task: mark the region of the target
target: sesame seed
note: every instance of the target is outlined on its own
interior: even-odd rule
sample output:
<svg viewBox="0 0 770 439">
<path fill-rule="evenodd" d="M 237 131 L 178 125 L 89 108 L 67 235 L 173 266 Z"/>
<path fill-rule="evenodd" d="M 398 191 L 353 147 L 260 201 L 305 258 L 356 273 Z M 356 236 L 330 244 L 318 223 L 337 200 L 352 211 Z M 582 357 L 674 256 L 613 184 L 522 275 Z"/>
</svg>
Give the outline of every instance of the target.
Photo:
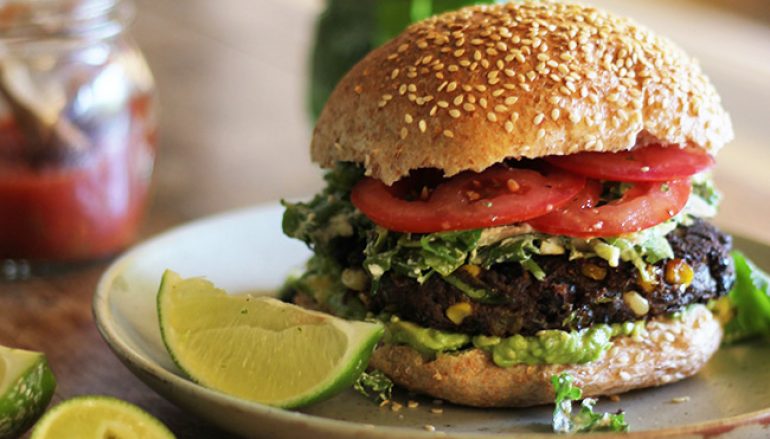
<svg viewBox="0 0 770 439">
<path fill-rule="evenodd" d="M 454 91 L 457 87 L 457 82 L 453 81 L 448 84 L 447 88 L 446 88 L 448 92 L 450 92 Z"/>
<path fill-rule="evenodd" d="M 408 134 L 408 130 L 406 127 L 402 127 L 400 132 L 400 136 L 402 140 L 406 138 Z"/>
<path fill-rule="evenodd" d="M 419 130 L 423 133 L 425 133 L 427 128 L 425 120 L 420 120 L 418 124 Z"/>
<path fill-rule="evenodd" d="M 411 124 L 413 121 L 413 117 L 408 113 L 406 113 L 404 117 L 405 121 L 407 124 Z"/>
<path fill-rule="evenodd" d="M 487 119 L 491 122 L 497 122 L 497 117 L 495 113 L 493 112 L 488 112 L 487 115 Z"/>
<path fill-rule="evenodd" d="M 449 103 L 447 101 L 441 100 L 437 102 L 437 105 L 441 108 L 447 108 L 449 107 Z"/>
<path fill-rule="evenodd" d="M 464 104 L 463 105 L 463 109 L 468 112 L 472 112 L 475 111 L 475 105 L 474 105 L 471 103 L 466 103 Z"/>
<path fill-rule="evenodd" d="M 458 118 L 461 116 L 461 112 L 459 110 L 452 108 L 454 109 L 449 110 L 449 115 L 454 118 Z"/>
<path fill-rule="evenodd" d="M 455 106 L 459 106 L 463 103 L 464 99 L 464 95 L 460 94 L 454 98 L 453 103 Z"/>
<path fill-rule="evenodd" d="M 538 113 L 535 117 L 533 121 L 534 125 L 538 125 L 544 121 L 545 115 L 542 113 Z"/>
<path fill-rule="evenodd" d="M 430 432 L 434 432 L 436 431 L 436 427 L 432 425 L 428 424 L 427 424 L 423 426 L 423 429 Z"/>
<path fill-rule="evenodd" d="M 391 79 L 394 79 L 399 75 L 400 69 L 396 68 L 392 71 L 391 75 Z"/>
<path fill-rule="evenodd" d="M 494 107 L 495 112 L 500 112 L 500 113 L 509 111 L 509 109 L 508 107 L 504 105 L 499 104 Z"/>
<path fill-rule="evenodd" d="M 560 111 L 557 107 L 556 109 L 553 109 L 551 113 L 551 117 L 554 121 L 558 121 L 558 120 L 560 116 Z"/>
<path fill-rule="evenodd" d="M 492 95 L 494 97 L 498 97 L 505 93 L 505 89 L 498 89 L 494 91 L 493 90 Z"/>
<path fill-rule="evenodd" d="M 431 413 L 436 414 L 441 414 L 443 413 L 443 409 L 438 407 L 435 407 L 430 409 Z"/>
<path fill-rule="evenodd" d="M 506 132 L 511 133 L 514 129 L 514 124 L 510 121 L 506 121 L 504 125 Z"/>
<path fill-rule="evenodd" d="M 453 132 L 451 130 L 445 129 L 442 134 L 446 137 L 449 138 L 453 138 L 454 136 Z"/>
<path fill-rule="evenodd" d="M 483 98 L 483 97 L 479 99 L 479 104 L 482 108 L 486 109 L 488 104 L 486 98 Z"/>
</svg>

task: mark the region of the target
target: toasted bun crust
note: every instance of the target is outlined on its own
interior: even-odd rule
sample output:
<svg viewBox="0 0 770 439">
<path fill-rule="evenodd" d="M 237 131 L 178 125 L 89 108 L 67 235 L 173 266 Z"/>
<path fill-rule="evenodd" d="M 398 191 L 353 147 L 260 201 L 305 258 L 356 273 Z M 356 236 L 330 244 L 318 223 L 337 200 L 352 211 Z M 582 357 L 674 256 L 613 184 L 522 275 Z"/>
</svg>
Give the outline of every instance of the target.
<svg viewBox="0 0 770 439">
<path fill-rule="evenodd" d="M 342 79 L 320 115 L 311 144 L 312 159 L 327 168 L 339 161 L 362 162 L 368 174 L 389 184 L 408 174 L 411 169 L 430 167 L 442 169 L 448 177 L 465 170 L 480 171 L 507 158 L 530 158 L 590 151 L 618 151 L 653 142 L 695 145 L 714 153 L 733 137 L 731 123 L 715 90 L 698 65 L 676 45 L 629 20 L 589 6 L 529 0 L 500 5 L 468 7 L 414 24 L 399 36 L 368 55 Z"/>
<path fill-rule="evenodd" d="M 383 345 L 376 350 L 369 365 L 382 371 L 399 385 L 411 390 L 459 404 L 482 407 L 516 407 L 552 403 L 554 395 L 550 380 L 552 376 L 564 372 L 571 374 L 582 388 L 585 396 L 595 396 L 617 394 L 640 388 L 662 385 L 689 377 L 698 372 L 718 348 L 722 337 L 722 327 L 706 307 L 698 306 L 684 315 L 681 320 L 650 321 L 647 325 L 649 336 L 638 340 L 627 337 L 618 338 L 602 359 L 591 363 L 579 365 L 518 365 L 508 368 L 502 368 L 495 365 L 488 354 L 479 349 L 470 349 L 457 354 L 439 355 L 434 361 L 426 361 L 418 352 L 407 346 L 399 345 Z"/>
</svg>

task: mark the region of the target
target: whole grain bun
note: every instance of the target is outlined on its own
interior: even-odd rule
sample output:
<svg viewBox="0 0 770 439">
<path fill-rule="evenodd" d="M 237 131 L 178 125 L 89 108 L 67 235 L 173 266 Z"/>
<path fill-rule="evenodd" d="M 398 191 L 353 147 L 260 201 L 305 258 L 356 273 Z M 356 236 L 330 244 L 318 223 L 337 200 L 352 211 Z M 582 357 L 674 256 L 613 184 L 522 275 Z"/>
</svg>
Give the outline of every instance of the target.
<svg viewBox="0 0 770 439">
<path fill-rule="evenodd" d="M 340 81 L 318 119 L 311 145 L 312 159 L 327 168 L 339 161 L 362 162 L 368 174 L 390 184 L 416 168 L 431 167 L 443 170 L 447 176 L 466 170 L 480 171 L 507 158 L 530 158 L 590 151 L 618 151 L 654 142 L 694 145 L 714 153 L 733 137 L 731 123 L 715 90 L 696 62 L 671 42 L 626 19 L 589 6 L 534 0 L 524 0 L 507 4 L 468 7 L 419 22 L 363 59 Z"/>
<path fill-rule="evenodd" d="M 429 362 L 413 349 L 403 345 L 383 345 L 377 348 L 370 361 L 370 366 L 383 372 L 399 385 L 407 389 L 459 404 L 482 407 L 519 407 L 550 403 L 555 400 L 550 377 L 567 371 L 583 389 L 584 397 L 617 394 L 640 388 L 662 385 L 689 377 L 698 372 L 718 348 L 722 337 L 722 327 L 711 312 L 702 306 L 696 306 L 679 319 L 650 321 L 647 325 L 648 336 L 637 339 L 622 337 L 615 340 L 612 348 L 598 361 L 577 365 L 518 365 L 507 368 L 496 367 L 488 353 L 476 348 L 453 354 L 444 354 Z"/>
</svg>

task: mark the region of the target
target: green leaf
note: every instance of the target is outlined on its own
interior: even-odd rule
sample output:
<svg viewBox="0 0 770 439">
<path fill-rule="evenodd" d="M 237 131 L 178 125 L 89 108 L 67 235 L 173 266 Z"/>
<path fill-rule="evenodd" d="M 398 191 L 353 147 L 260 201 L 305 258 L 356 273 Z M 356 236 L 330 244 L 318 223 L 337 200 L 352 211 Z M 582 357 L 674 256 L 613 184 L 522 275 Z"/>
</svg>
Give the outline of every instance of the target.
<svg viewBox="0 0 770 439">
<path fill-rule="evenodd" d="M 739 251 L 733 251 L 731 254 L 735 263 L 736 279 L 735 285 L 728 295 L 730 305 L 734 316 L 725 327 L 725 341 L 732 342 L 759 335 L 770 336 L 770 292 L 768 288 L 769 280 L 768 275 L 749 260 Z"/>
<path fill-rule="evenodd" d="M 392 397 L 393 382 L 382 372 L 378 370 L 374 370 L 371 372 L 363 372 L 356 381 L 353 386 L 356 391 L 368 398 L 374 395 L 374 400 L 378 403 L 390 400 Z"/>
<path fill-rule="evenodd" d="M 422 255 L 427 266 L 434 270 L 443 276 L 447 276 L 464 264 L 468 256 L 469 252 L 476 248 L 481 235 L 481 229 L 477 230 L 450 232 L 442 232 L 425 235 L 420 238 L 420 245 L 422 249 Z"/>
<path fill-rule="evenodd" d="M 329 0 L 325 10 L 318 19 L 310 62 L 309 105 L 313 119 L 317 118 L 330 94 L 340 79 L 360 60 L 370 51 L 375 48 L 373 30 L 376 26 L 376 17 L 375 12 L 376 0 Z"/>
<path fill-rule="evenodd" d="M 624 412 L 619 412 L 615 414 L 605 413 L 597 413 L 593 410 L 596 400 L 589 397 L 582 401 L 579 411 L 573 415 L 572 410 L 572 402 L 582 397 L 582 390 L 574 385 L 572 376 L 566 373 L 552 376 L 551 380 L 555 395 L 555 406 L 552 423 L 553 431 L 559 433 L 574 433 L 604 431 L 621 432 L 628 431 L 629 427 L 625 420 Z"/>
<path fill-rule="evenodd" d="M 546 274 L 542 269 L 535 261 L 531 259 L 533 255 L 540 254 L 539 246 L 535 242 L 539 237 L 532 235 L 522 235 L 509 238 L 490 246 L 479 249 L 475 257 L 473 258 L 473 262 L 481 265 L 487 269 L 493 265 L 508 262 L 518 262 L 537 279 L 541 280 L 545 278 Z"/>
</svg>

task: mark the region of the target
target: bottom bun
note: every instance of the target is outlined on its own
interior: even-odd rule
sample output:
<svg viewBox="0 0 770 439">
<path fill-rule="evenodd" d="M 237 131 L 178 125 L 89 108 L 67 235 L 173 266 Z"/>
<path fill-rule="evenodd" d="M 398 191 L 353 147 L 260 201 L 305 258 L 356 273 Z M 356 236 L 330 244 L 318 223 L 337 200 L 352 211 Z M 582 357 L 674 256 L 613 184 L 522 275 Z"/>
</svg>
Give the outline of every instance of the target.
<svg viewBox="0 0 770 439">
<path fill-rule="evenodd" d="M 560 365 L 517 365 L 506 368 L 495 366 L 487 352 L 474 348 L 455 353 L 440 354 L 433 360 L 426 360 L 420 353 L 408 346 L 384 344 L 377 348 L 370 361 L 370 366 L 383 372 L 401 387 L 458 404 L 481 407 L 520 407 L 551 403 L 555 400 L 550 378 L 565 371 L 573 376 L 586 397 L 617 394 L 640 388 L 663 385 L 689 377 L 698 372 L 719 347 L 722 336 L 722 327 L 710 311 L 700 305 L 692 308 L 677 319 L 652 320 L 646 324 L 648 334 L 639 338 L 619 337 L 600 360 L 584 364 Z"/>
</svg>

